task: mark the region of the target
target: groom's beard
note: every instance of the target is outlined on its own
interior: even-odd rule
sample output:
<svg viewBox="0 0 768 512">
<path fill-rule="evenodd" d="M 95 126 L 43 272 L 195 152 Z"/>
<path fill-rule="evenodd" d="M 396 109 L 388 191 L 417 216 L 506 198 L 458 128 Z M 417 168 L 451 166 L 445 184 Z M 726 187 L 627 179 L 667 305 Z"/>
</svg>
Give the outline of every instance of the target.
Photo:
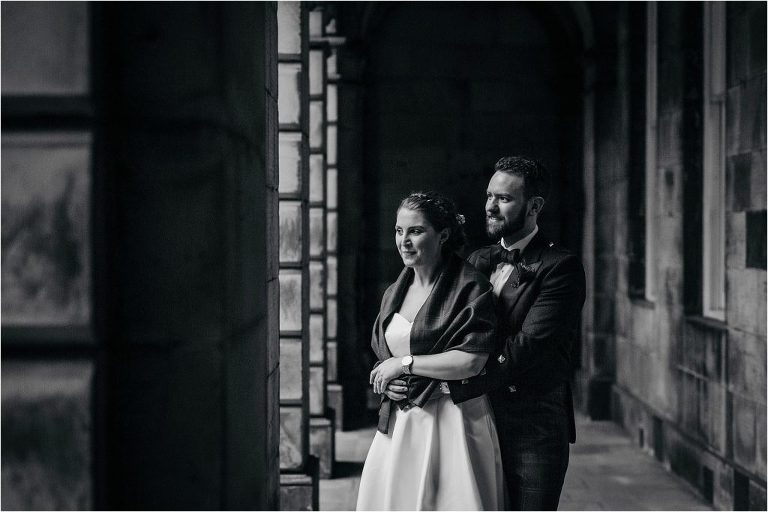
<svg viewBox="0 0 768 512">
<path fill-rule="evenodd" d="M 510 221 L 505 220 L 503 223 L 490 223 L 486 217 L 486 232 L 489 238 L 494 241 L 497 241 L 506 236 L 511 235 L 523 229 L 525 225 L 526 209 L 522 208 L 516 217 Z"/>
</svg>

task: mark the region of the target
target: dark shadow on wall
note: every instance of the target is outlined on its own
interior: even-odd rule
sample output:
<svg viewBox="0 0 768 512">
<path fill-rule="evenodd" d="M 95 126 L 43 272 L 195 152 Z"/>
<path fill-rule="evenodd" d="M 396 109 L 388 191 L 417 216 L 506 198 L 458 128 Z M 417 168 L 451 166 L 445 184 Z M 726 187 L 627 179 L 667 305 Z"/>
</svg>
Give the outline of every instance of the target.
<svg viewBox="0 0 768 512">
<path fill-rule="evenodd" d="M 367 344 L 383 291 L 396 277 L 403 266 L 394 248 L 393 225 L 398 202 L 411 191 L 436 189 L 453 198 L 467 220 L 468 243 L 464 255 L 489 242 L 484 231 L 485 190 L 496 160 L 504 155 L 523 154 L 540 159 L 552 174 L 552 192 L 540 220 L 540 229 L 553 241 L 581 253 L 583 202 L 582 179 L 582 76 L 581 45 L 572 15 L 565 7 L 556 4 L 474 3 L 401 3 L 364 9 L 359 3 L 338 8 L 357 12 L 360 26 L 353 26 L 352 15 L 345 16 L 349 44 L 356 47 L 363 70 L 360 78 L 364 91 L 362 118 L 360 188 L 363 216 L 343 219 L 345 229 L 359 229 L 361 235 L 357 285 L 359 309 L 358 339 L 346 349 L 361 354 L 356 360 L 341 363 L 361 365 L 355 372 L 345 369 L 341 371 L 366 377 L 374 358 Z M 345 382 L 345 389 L 365 389 L 366 382 Z"/>
</svg>

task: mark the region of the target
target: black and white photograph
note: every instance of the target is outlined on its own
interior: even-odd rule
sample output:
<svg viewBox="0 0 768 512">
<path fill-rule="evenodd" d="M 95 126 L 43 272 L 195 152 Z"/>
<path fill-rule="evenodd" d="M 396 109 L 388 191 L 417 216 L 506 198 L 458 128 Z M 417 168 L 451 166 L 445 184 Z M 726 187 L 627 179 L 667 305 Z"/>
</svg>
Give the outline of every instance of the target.
<svg viewBox="0 0 768 512">
<path fill-rule="evenodd" d="M 766 71 L 768 50 L 767 1 L 1 1 L 0 6 L 0 263 L 1 383 L 0 510 L 196 510 L 353 511 L 503 510 L 626 511 L 766 510 L 766 461 L 768 457 Z"/>
</svg>

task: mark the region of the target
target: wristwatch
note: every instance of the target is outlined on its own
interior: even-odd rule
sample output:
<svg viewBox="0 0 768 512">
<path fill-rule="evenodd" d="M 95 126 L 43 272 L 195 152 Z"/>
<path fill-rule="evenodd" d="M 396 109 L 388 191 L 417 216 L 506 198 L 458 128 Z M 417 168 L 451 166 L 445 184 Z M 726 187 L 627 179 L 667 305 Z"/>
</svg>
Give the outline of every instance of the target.
<svg viewBox="0 0 768 512">
<path fill-rule="evenodd" d="M 411 375 L 411 367 L 413 363 L 413 359 L 412 355 L 405 355 L 401 360 L 401 364 L 403 372 L 403 373 L 407 375 Z"/>
</svg>

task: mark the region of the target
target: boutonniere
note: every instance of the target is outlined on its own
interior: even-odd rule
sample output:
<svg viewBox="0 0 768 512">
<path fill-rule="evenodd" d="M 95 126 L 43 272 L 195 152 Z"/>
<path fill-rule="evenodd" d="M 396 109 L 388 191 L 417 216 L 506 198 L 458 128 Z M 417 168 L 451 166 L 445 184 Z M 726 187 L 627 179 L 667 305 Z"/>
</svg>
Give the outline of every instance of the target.
<svg viewBox="0 0 768 512">
<path fill-rule="evenodd" d="M 515 288 L 519 287 L 522 283 L 533 280 L 539 267 L 541 263 L 537 262 L 529 265 L 525 264 L 522 262 L 518 262 L 516 265 L 517 275 L 515 280 L 513 283 L 513 287 Z"/>
</svg>

